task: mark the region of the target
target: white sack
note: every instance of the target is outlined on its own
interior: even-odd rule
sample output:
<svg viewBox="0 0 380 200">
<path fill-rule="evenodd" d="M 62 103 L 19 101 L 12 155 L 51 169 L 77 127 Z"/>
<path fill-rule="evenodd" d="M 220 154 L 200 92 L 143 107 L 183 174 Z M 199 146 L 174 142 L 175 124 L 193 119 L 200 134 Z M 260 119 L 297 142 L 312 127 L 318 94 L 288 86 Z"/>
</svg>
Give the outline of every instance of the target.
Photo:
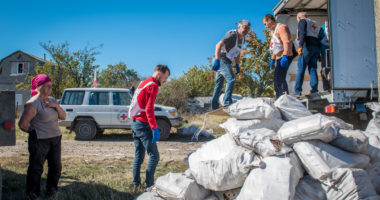
<svg viewBox="0 0 380 200">
<path fill-rule="evenodd" d="M 365 131 L 366 132 L 362 132 L 368 137 L 367 154 L 369 157 L 370 155 L 371 161 L 372 162 L 380 162 L 380 133 L 373 133 Z"/>
<path fill-rule="evenodd" d="M 373 109 L 373 120 L 372 118 L 367 126 L 366 132 L 368 132 L 374 134 L 380 134 L 380 104 L 376 102 L 371 102 L 366 104 L 372 111 Z"/>
<path fill-rule="evenodd" d="M 371 181 L 371 182 L 375 189 L 377 194 L 380 195 L 380 162 L 376 162 L 374 163 L 370 163 L 370 164 L 366 169 L 367 172 Z"/>
<path fill-rule="evenodd" d="M 193 153 L 189 156 L 189 165 L 194 165 L 200 162 L 201 161 L 214 160 L 218 160 L 223 158 L 231 152 L 234 148 L 238 146 L 237 144 L 231 135 L 227 133 L 228 134 L 225 134 L 220 137 L 210 141 L 204 144 Z"/>
<path fill-rule="evenodd" d="M 280 141 L 275 138 L 276 134 L 277 133 L 272 130 L 264 128 L 260 129 L 257 129 L 247 130 L 243 132 L 236 136 L 236 141 L 242 146 L 249 149 L 254 151 L 256 153 L 264 157 L 276 155 L 281 155 L 286 154 L 292 151 L 292 149 L 287 146 Z"/>
<path fill-rule="evenodd" d="M 267 157 L 262 160 L 265 164 L 263 167 L 259 168 L 252 169 L 245 181 L 243 186 L 236 200 L 249 200 L 247 199 L 264 200 L 272 199 L 279 200 L 292 200 L 294 197 L 296 187 L 299 181 L 303 175 L 303 170 L 296 155 L 293 152 L 284 156 L 279 156 Z"/>
<path fill-rule="evenodd" d="M 236 188 L 238 189 L 234 189 L 225 191 L 214 191 L 207 197 L 203 200 L 235 200 L 238 195 L 240 192 L 241 188 Z"/>
<path fill-rule="evenodd" d="M 237 119 L 272 119 L 274 115 L 275 108 L 274 106 L 271 98 L 252 98 L 246 97 L 241 100 L 237 101 L 236 103 L 232 104 L 225 109 L 225 112 L 229 114 L 231 116 Z"/>
<path fill-rule="evenodd" d="M 358 130 L 346 130 L 340 129 L 338 132 L 338 136 L 331 142 L 329 143 L 346 151 L 347 151 L 355 153 L 366 153 L 366 148 L 368 144 L 368 138 L 362 131 Z"/>
<path fill-rule="evenodd" d="M 233 94 L 231 95 L 232 103 L 235 103 L 240 100 L 244 98 L 240 95 L 238 94 Z M 220 95 L 219 100 L 219 104 L 222 106 L 224 106 L 224 96 L 225 94 L 224 93 Z"/>
<path fill-rule="evenodd" d="M 379 200 L 380 198 L 376 193 L 365 170 L 361 169 L 337 168 L 339 169 L 334 170 L 330 177 L 326 180 L 322 186 L 327 194 L 327 199 L 342 200 L 352 199 Z"/>
<path fill-rule="evenodd" d="M 160 196 L 168 200 L 195 200 L 204 199 L 209 193 L 209 191 L 205 189 L 201 186 L 196 183 L 195 180 L 188 178 L 182 173 L 169 173 L 165 175 L 157 178 L 155 185 L 156 191 Z"/>
<path fill-rule="evenodd" d="M 323 189 L 321 183 L 315 180 L 309 175 L 307 175 L 301 179 L 297 186 L 294 200 L 327 200 L 326 193 Z"/>
<path fill-rule="evenodd" d="M 333 127 L 334 126 L 336 128 L 349 130 L 353 130 L 354 128 L 352 124 L 347 123 L 341 119 L 337 117 L 333 116 L 325 116 L 334 121 Z"/>
<path fill-rule="evenodd" d="M 315 140 L 311 141 L 306 141 L 298 142 L 293 145 L 293 149 L 296 153 L 301 161 L 303 165 L 305 170 L 315 179 L 321 180 L 327 177 L 331 172 L 337 168 L 345 168 L 343 167 L 352 168 L 365 168 L 369 163 L 369 157 L 363 154 L 351 153 L 347 152 L 328 144 Z"/>
<path fill-rule="evenodd" d="M 194 162 L 190 162 L 190 168 L 197 183 L 203 186 L 204 188 L 215 191 L 223 191 L 238 188 L 242 186 L 251 168 L 255 167 L 259 167 L 261 163 L 254 154 L 253 152 L 237 145 L 230 153 L 224 157 L 220 159 L 213 159 L 201 161 L 196 163 Z"/>
<path fill-rule="evenodd" d="M 331 127 L 334 123 L 334 121 L 324 115 L 319 113 L 304 117 L 294 120 L 286 122 L 281 127 L 278 131 L 278 138 L 287 144 L 291 144 L 298 141 L 310 140 L 317 139 L 321 140 L 325 142 L 329 142 L 336 138 L 337 133 L 337 129 Z"/>
<path fill-rule="evenodd" d="M 162 198 L 155 192 L 145 192 L 143 193 L 136 198 L 135 200 L 166 200 Z"/>
<path fill-rule="evenodd" d="M 243 120 L 238 120 L 234 118 L 229 118 L 223 123 L 219 125 L 222 128 L 226 130 L 226 131 L 234 136 L 238 135 L 241 131 L 242 132 L 253 129 L 265 128 L 270 129 L 276 131 L 281 127 L 284 122 L 282 119 L 274 118 L 270 120 L 263 119 Z"/>
<path fill-rule="evenodd" d="M 284 94 L 277 99 L 274 104 L 280 111 L 284 119 L 288 121 L 300 118 L 311 115 L 311 112 L 297 99 L 289 95 L 285 94 Z"/>
</svg>

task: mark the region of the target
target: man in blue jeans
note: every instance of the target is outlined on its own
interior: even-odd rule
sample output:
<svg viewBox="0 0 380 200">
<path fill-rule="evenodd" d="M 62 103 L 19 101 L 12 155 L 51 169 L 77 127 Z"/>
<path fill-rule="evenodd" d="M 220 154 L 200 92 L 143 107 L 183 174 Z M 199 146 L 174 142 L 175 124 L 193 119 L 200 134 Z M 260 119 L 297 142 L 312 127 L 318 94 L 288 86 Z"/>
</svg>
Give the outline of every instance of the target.
<svg viewBox="0 0 380 200">
<path fill-rule="evenodd" d="M 218 109 L 219 107 L 219 103 L 218 101 L 221 94 L 224 83 L 224 79 L 227 81 L 226 86 L 224 98 L 222 106 L 227 106 L 232 104 L 232 94 L 234 86 L 235 80 L 235 75 L 232 69 L 233 62 L 236 63 L 236 72 L 239 73 L 240 71 L 239 63 L 240 57 L 240 53 L 243 45 L 245 41 L 245 37 L 248 33 L 250 29 L 250 25 L 249 21 L 245 20 L 241 20 L 238 24 L 238 29 L 229 31 L 220 42 L 216 45 L 215 56 L 215 60 L 212 69 L 214 71 L 216 71 L 216 80 L 214 89 L 212 97 L 211 106 L 213 110 Z"/>
<path fill-rule="evenodd" d="M 310 93 L 318 93 L 318 85 L 317 62 L 320 51 L 319 48 L 319 39 L 318 41 L 319 28 L 315 21 L 307 18 L 307 12 L 299 12 L 297 15 L 298 26 L 298 30 L 297 32 L 298 36 L 297 41 L 299 46 L 297 50 L 299 55 L 298 60 L 298 67 L 296 79 L 295 90 L 296 95 L 302 95 L 302 87 L 304 79 L 304 75 L 307 67 L 309 72 L 310 78 L 310 83 L 311 89 Z"/>
<path fill-rule="evenodd" d="M 146 150 L 149 157 L 146 173 L 145 184 L 146 182 L 146 189 L 154 185 L 154 173 L 159 160 L 159 154 L 156 142 L 161 137 L 157 125 L 154 112 L 154 104 L 160 86 L 165 83 L 170 74 L 170 69 L 165 65 L 157 65 L 154 70 L 154 75 L 143 81 L 142 81 L 136 90 L 132 99 L 129 111 L 129 117 L 133 118 L 132 131 L 135 148 L 135 156 L 133 164 L 133 177 L 134 191 L 135 193 L 141 184 L 140 173 L 141 165 L 144 160 Z"/>
</svg>

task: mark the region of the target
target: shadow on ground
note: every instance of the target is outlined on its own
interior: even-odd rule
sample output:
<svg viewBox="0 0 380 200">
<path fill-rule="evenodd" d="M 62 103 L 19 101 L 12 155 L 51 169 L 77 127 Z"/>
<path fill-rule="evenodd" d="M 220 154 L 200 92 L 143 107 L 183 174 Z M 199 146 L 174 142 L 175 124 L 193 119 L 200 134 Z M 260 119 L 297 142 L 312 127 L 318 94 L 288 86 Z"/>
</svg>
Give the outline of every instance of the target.
<svg viewBox="0 0 380 200">
<path fill-rule="evenodd" d="M 101 200 L 105 199 L 116 200 L 134 199 L 137 195 L 124 192 L 117 191 L 104 185 L 98 184 L 91 184 L 80 182 L 74 180 L 66 185 L 59 188 L 59 192 L 58 199 L 66 200 L 73 199 L 78 200 L 82 199 L 85 200 L 89 199 L 94 200 Z M 18 174 L 11 171 L 6 170 L 2 170 L 3 179 L 3 183 L 2 200 L 25 200 L 25 186 L 26 174 Z M 44 186 L 45 188 L 46 179 L 41 179 L 41 195 L 42 199 L 46 199 Z M 61 184 L 65 179 L 73 180 L 71 177 L 62 176 L 60 180 Z M 132 185 L 129 185 L 128 188 L 132 188 Z"/>
</svg>

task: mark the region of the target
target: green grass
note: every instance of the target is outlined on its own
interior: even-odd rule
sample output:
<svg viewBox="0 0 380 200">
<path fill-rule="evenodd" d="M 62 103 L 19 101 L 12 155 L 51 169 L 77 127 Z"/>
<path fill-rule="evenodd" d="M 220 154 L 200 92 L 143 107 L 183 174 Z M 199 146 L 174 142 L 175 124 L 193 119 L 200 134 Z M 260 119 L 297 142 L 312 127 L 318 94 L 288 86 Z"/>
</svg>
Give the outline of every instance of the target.
<svg viewBox="0 0 380 200">
<path fill-rule="evenodd" d="M 132 173 L 132 159 L 120 159 L 88 160 L 84 157 L 72 157 L 62 159 L 63 168 L 59 186 L 61 194 L 58 199 L 133 199 L 144 191 L 141 190 L 133 194 Z M 20 155 L 12 157 L 4 157 L 0 158 L 0 163 L 2 163 L 3 183 L 3 199 L 24 199 L 24 193 L 26 172 L 28 163 L 28 159 L 27 155 Z M 155 176 L 158 177 L 166 174 L 169 172 L 184 172 L 188 167 L 181 161 L 173 161 L 165 163 L 160 162 L 157 167 Z M 45 163 L 45 170 L 42 176 L 42 186 L 41 184 L 42 193 L 44 193 L 44 185 L 46 181 L 47 167 Z M 142 165 L 141 176 L 142 180 L 145 180 L 145 176 L 146 162 Z"/>
</svg>

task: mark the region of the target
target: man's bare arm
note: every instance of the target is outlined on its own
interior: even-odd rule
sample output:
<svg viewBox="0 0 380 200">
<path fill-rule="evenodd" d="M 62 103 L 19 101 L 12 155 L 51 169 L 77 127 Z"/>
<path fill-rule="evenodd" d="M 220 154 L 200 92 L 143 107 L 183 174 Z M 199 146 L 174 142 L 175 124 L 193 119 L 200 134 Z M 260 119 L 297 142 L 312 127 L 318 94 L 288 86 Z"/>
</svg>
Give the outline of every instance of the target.
<svg viewBox="0 0 380 200">
<path fill-rule="evenodd" d="M 283 25 L 281 25 L 278 30 L 278 33 L 283 44 L 284 48 L 283 55 L 291 56 L 292 54 L 292 44 L 290 39 L 291 37 L 290 32 L 287 26 Z"/>
</svg>

